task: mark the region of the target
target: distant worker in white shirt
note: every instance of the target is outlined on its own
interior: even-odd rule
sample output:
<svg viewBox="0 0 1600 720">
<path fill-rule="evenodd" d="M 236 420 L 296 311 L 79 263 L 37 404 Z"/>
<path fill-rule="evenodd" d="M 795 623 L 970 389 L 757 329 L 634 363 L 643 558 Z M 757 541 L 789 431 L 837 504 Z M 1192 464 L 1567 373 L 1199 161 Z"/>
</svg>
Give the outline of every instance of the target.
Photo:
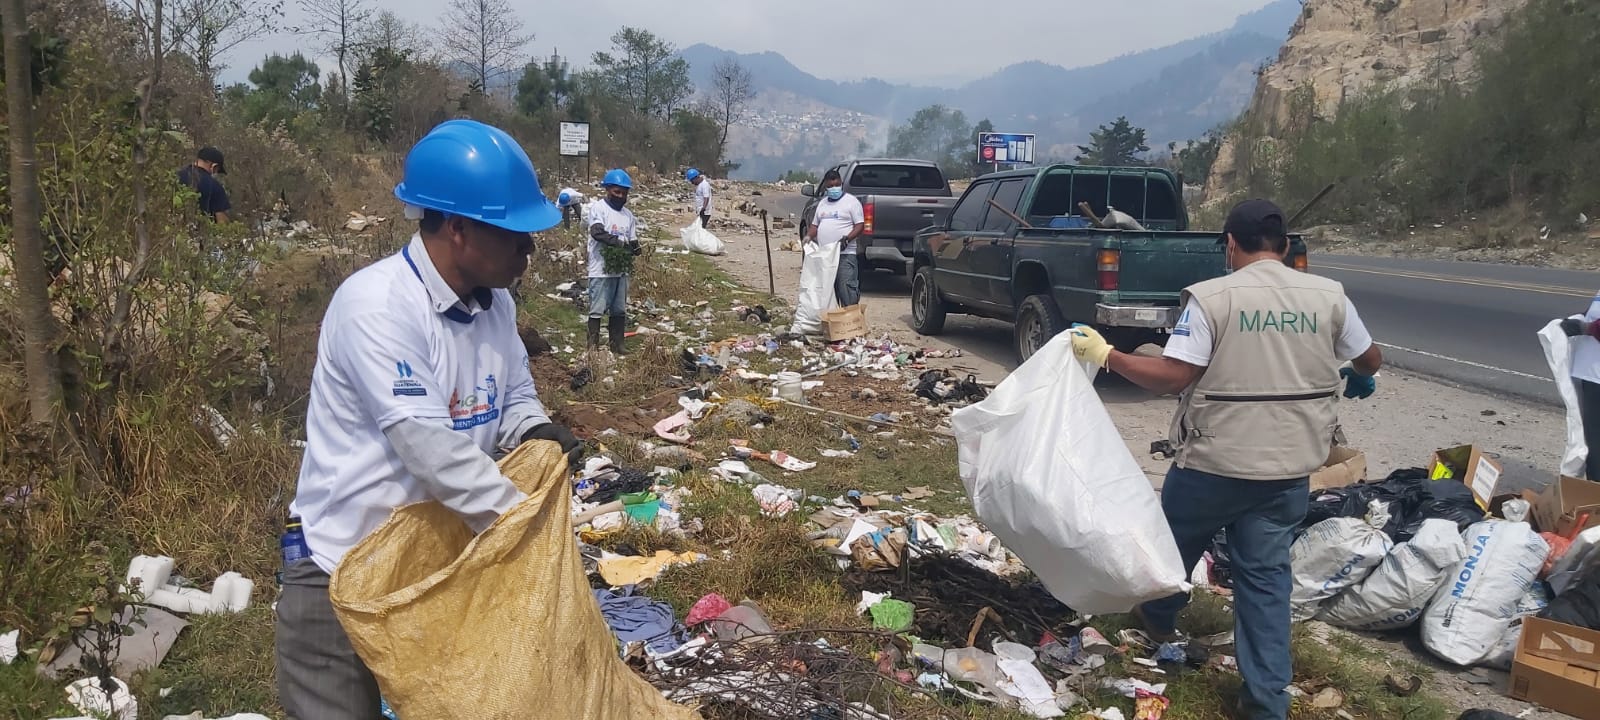
<svg viewBox="0 0 1600 720">
<path fill-rule="evenodd" d="M 552 422 L 537 395 L 507 287 L 525 271 L 533 244 L 530 234 L 553 227 L 562 215 L 539 190 L 535 169 L 516 141 L 499 129 L 466 119 L 440 124 L 411 149 L 395 195 L 406 204 L 406 217 L 419 220 L 419 231 L 400 251 L 357 272 L 338 287 L 323 320 L 310 394 L 305 454 L 284 540 L 283 590 L 276 607 L 276 655 L 279 698 L 289 717 L 298 720 L 373 720 L 380 716 L 379 688 L 335 617 L 329 596 L 329 580 L 345 554 L 405 505 L 432 499 L 453 510 L 477 533 L 526 498 L 496 467 L 493 456 L 531 440 L 554 440 L 575 460 L 582 446 L 568 429 Z"/>
<path fill-rule="evenodd" d="M 570 228 L 572 219 L 581 215 L 583 203 L 586 198 L 583 194 L 575 189 L 569 187 L 560 189 L 557 198 L 557 206 L 562 212 L 562 228 Z"/>
<path fill-rule="evenodd" d="M 823 177 L 821 185 L 821 200 L 814 211 L 808 238 L 824 247 L 836 245 L 840 254 L 838 268 L 834 284 L 835 299 L 840 308 L 860 304 L 859 282 L 858 239 L 864 232 L 864 208 L 856 197 L 843 191 L 841 174 L 830 169 Z"/>
<path fill-rule="evenodd" d="M 685 172 L 685 178 L 694 187 L 694 211 L 701 221 L 701 227 L 709 229 L 713 190 L 711 181 L 697 169 L 691 168 Z"/>
</svg>

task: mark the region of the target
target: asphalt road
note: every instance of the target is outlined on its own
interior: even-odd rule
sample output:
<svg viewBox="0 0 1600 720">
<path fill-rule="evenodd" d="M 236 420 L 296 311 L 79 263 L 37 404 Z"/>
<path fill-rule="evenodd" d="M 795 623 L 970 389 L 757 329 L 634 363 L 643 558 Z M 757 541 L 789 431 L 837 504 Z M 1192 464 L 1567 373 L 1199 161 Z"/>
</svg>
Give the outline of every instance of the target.
<svg viewBox="0 0 1600 720">
<path fill-rule="evenodd" d="M 1388 364 L 1471 388 L 1556 405 L 1560 402 L 1535 334 L 1552 318 L 1583 312 L 1600 287 L 1600 273 L 1466 262 L 1312 254 L 1312 271 L 1342 282 L 1376 341 L 1383 347 Z M 1011 341 L 999 322 L 962 323 L 956 332 L 970 336 L 980 354 L 1009 354 Z M 768 198 L 767 206 L 781 215 L 800 214 L 806 199 L 796 193 L 781 193 Z M 884 276 L 869 284 L 868 292 L 893 293 L 909 285 Z"/>
</svg>

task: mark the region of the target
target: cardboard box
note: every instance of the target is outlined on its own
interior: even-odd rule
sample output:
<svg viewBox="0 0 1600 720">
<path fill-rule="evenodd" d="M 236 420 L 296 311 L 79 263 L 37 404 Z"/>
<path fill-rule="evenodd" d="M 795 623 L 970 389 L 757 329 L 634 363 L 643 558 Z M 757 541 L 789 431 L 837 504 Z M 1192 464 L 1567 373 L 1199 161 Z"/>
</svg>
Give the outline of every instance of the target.
<svg viewBox="0 0 1600 720">
<path fill-rule="evenodd" d="M 1600 719 L 1600 632 L 1530 616 L 1523 620 L 1521 637 L 1515 654 L 1510 683 L 1511 697 L 1587 720 Z"/>
<path fill-rule="evenodd" d="M 1367 474 L 1367 460 L 1363 452 L 1344 446 L 1334 445 L 1325 464 L 1310 476 L 1310 490 L 1315 491 L 1328 488 L 1337 488 L 1359 483 L 1365 482 Z"/>
<path fill-rule="evenodd" d="M 858 304 L 849 307 L 828 311 L 824 314 L 822 319 L 826 341 L 831 342 L 836 342 L 866 335 L 867 327 L 863 305 Z"/>
<path fill-rule="evenodd" d="M 1500 463 L 1488 457 L 1475 445 L 1466 445 L 1458 447 L 1434 451 L 1427 468 L 1431 479 L 1453 478 L 1468 486 L 1480 508 L 1487 510 L 1490 506 L 1502 473 L 1502 467 Z"/>
<path fill-rule="evenodd" d="M 1600 483 L 1568 477 L 1561 476 L 1532 501 L 1532 515 L 1536 528 L 1542 532 L 1552 532 L 1565 537 L 1573 532 L 1578 516 L 1586 512 L 1590 516 L 1581 528 L 1575 528 L 1578 532 L 1591 527 L 1600 526 Z"/>
</svg>

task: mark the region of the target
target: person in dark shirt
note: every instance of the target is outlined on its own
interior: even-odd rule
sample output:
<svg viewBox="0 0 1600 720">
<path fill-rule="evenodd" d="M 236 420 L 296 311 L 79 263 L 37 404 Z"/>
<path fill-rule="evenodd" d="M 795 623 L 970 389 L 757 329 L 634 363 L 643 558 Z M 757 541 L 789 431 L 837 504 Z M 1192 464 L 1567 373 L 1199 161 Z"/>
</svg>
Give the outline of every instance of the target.
<svg viewBox="0 0 1600 720">
<path fill-rule="evenodd" d="M 199 193 L 199 209 L 218 223 L 226 223 L 231 205 L 226 189 L 214 176 L 220 174 L 226 174 L 224 156 L 221 151 L 213 147 L 204 147 L 198 151 L 196 160 L 190 165 L 180 169 L 177 173 L 178 180 Z"/>
</svg>

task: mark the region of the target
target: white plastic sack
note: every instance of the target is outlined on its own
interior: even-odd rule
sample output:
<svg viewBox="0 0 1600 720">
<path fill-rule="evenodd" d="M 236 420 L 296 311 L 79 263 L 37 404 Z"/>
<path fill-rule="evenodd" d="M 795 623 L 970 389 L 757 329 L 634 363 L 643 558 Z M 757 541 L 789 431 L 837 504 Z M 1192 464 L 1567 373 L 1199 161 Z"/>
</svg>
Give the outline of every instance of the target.
<svg viewBox="0 0 1600 720">
<path fill-rule="evenodd" d="M 1082 614 L 1124 613 L 1140 603 L 1189 589 L 1186 573 L 1172 535 L 1150 483 L 1130 453 L 1093 388 L 1090 372 L 1073 358 L 1069 334 L 1056 336 L 1006 379 L 985 400 L 954 412 L 951 423 L 958 442 L 958 470 L 976 511 L 987 527 L 1040 578 L 1047 589 L 1062 602 Z"/>
<path fill-rule="evenodd" d="M 722 255 L 724 251 L 724 243 L 712 233 L 704 228 L 700 219 L 696 218 L 692 224 L 680 229 L 680 237 L 685 248 L 693 252 L 709 255 Z"/>
<path fill-rule="evenodd" d="M 1470 526 L 1462 535 L 1468 549 L 1466 557 L 1458 563 L 1423 616 L 1421 636 L 1425 646 L 1442 659 L 1464 666 L 1480 663 L 1489 656 L 1514 619 L 1548 552 L 1548 545 L 1527 523 L 1502 520 L 1487 520 Z"/>
<path fill-rule="evenodd" d="M 838 269 L 839 251 L 835 245 L 820 246 L 809 241 L 805 246 L 798 298 L 792 332 L 809 335 L 822 333 L 822 316 L 828 311 L 838 306 L 834 293 L 834 285 Z"/>
<path fill-rule="evenodd" d="M 1309 619 L 1316 615 L 1322 604 L 1342 591 L 1364 580 L 1389 552 L 1394 543 L 1381 529 L 1390 519 L 1388 504 L 1374 499 L 1369 504 L 1367 515 L 1363 518 L 1334 517 L 1324 520 L 1312 526 L 1291 546 L 1290 554 L 1292 570 L 1291 615 L 1296 621 Z"/>
<path fill-rule="evenodd" d="M 1537 334 L 1566 412 L 1566 442 L 1560 469 L 1562 474 L 1572 477 L 1583 477 L 1588 450 L 1586 444 L 1576 390 L 1570 373 L 1572 360 L 1571 339 L 1565 335 L 1560 326 L 1561 320 L 1553 320 Z"/>
<path fill-rule="evenodd" d="M 1455 522 L 1441 519 L 1426 519 L 1411 540 L 1394 546 L 1367 578 L 1342 592 L 1324 605 L 1318 619 L 1346 628 L 1371 631 L 1400 629 L 1415 623 L 1455 566 L 1466 557 L 1467 548 L 1460 535 Z"/>
</svg>

